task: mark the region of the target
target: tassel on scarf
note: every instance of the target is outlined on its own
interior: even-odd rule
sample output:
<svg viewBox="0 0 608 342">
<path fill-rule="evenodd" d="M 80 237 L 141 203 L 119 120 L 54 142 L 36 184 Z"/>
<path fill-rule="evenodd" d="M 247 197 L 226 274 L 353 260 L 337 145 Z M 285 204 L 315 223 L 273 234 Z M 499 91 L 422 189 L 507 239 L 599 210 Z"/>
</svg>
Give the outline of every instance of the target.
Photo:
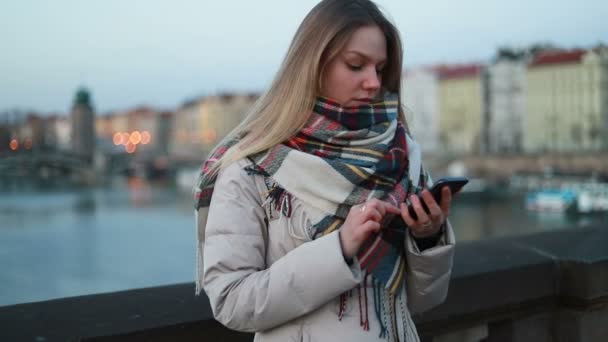
<svg viewBox="0 0 608 342">
<path fill-rule="evenodd" d="M 415 325 L 409 312 L 407 309 L 407 291 L 402 291 L 399 297 L 400 310 L 401 310 L 403 326 L 405 341 L 412 342 L 420 342 L 419 336 L 415 330 Z"/>
<path fill-rule="evenodd" d="M 371 286 L 374 307 L 374 311 L 380 329 L 378 337 L 388 339 L 386 340 L 400 342 L 399 332 L 398 311 L 401 316 L 404 340 L 408 342 L 418 342 L 420 341 L 415 330 L 415 325 L 407 309 L 406 291 L 401 291 L 394 294 L 384 288 L 381 282 L 371 277 L 369 284 L 368 279 L 370 273 L 365 273 L 363 282 L 356 287 L 358 303 L 360 326 L 366 331 L 370 331 L 370 326 L 368 308 L 368 299 L 367 286 Z M 344 316 L 349 298 L 352 300 L 354 288 L 340 295 L 339 300 L 339 307 L 338 318 L 340 322 Z"/>
<path fill-rule="evenodd" d="M 362 285 L 358 285 L 357 290 L 358 290 L 359 308 L 360 325 L 365 331 L 369 331 L 369 324 L 367 294 L 367 281 L 363 281 L 363 289 L 361 289 Z M 367 274 L 363 279 L 367 280 Z"/>
<path fill-rule="evenodd" d="M 249 159 L 252 163 L 252 164 L 244 168 L 248 175 L 262 175 L 267 188 L 268 188 L 263 205 L 270 205 L 270 207 L 274 206 L 276 210 L 286 217 L 291 217 L 292 211 L 292 195 L 283 188 L 279 186 L 276 182 L 272 181 L 270 175 L 265 170 L 260 167 L 250 158 Z"/>
<path fill-rule="evenodd" d="M 363 321 L 363 328 L 365 331 L 369 331 L 369 321 L 368 308 L 367 289 L 368 288 L 367 284 L 368 284 L 367 280 L 369 273 L 366 273 L 365 277 L 364 278 L 364 285 L 365 283 L 364 290 L 364 295 L 365 317 Z"/>
<path fill-rule="evenodd" d="M 382 289 L 380 282 L 374 280 L 372 285 L 374 298 L 374 307 L 376 316 L 380 326 L 380 330 L 379 337 L 382 338 L 386 336 L 386 326 L 385 321 L 382 316 L 382 297 L 381 293 Z"/>
<path fill-rule="evenodd" d="M 347 303 L 346 293 L 344 293 L 340 295 L 339 313 L 338 314 L 339 321 L 341 321 L 346 308 L 346 301 Z"/>
</svg>

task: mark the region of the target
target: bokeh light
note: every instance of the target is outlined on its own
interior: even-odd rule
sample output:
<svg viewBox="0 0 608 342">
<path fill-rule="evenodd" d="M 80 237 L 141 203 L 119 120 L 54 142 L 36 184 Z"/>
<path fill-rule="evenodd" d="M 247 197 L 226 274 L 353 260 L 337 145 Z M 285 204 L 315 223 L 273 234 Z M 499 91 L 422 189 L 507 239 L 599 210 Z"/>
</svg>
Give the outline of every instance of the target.
<svg viewBox="0 0 608 342">
<path fill-rule="evenodd" d="M 124 145 L 128 143 L 129 141 L 130 135 L 128 134 L 130 133 L 124 132 L 120 135 L 122 136 L 121 139 L 121 143 Z"/>
<path fill-rule="evenodd" d="M 203 137 L 202 135 L 203 141 L 203 142 L 209 144 L 215 142 L 217 135 L 216 130 L 211 128 L 210 128 L 203 130 Z"/>
<path fill-rule="evenodd" d="M 121 132 L 117 132 L 115 133 L 114 133 L 113 137 L 112 141 L 113 140 L 114 145 L 122 145 L 123 141 Z"/>
<path fill-rule="evenodd" d="M 125 144 L 125 151 L 130 154 L 134 153 L 136 150 L 136 145 L 130 142 L 130 141 Z"/>
<path fill-rule="evenodd" d="M 9 148 L 14 151 L 18 149 L 19 145 L 18 141 L 15 139 L 14 139 L 10 141 Z"/>
<path fill-rule="evenodd" d="M 136 130 L 137 131 L 132 132 L 128 141 L 135 145 L 139 144 L 141 142 L 142 138 L 141 134 L 140 132 Z"/>
<path fill-rule="evenodd" d="M 142 133 L 142 138 L 141 143 L 145 145 L 151 142 L 151 136 L 149 132 L 144 130 Z"/>
</svg>

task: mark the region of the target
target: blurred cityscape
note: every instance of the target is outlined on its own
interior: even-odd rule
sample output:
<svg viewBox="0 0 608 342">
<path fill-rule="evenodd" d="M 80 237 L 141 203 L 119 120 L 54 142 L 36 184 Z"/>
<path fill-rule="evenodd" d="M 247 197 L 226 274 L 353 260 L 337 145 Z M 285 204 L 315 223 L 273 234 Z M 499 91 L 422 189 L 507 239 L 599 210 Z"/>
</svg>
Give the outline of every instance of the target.
<svg viewBox="0 0 608 342">
<path fill-rule="evenodd" d="M 537 46 L 527 49 L 500 49 L 491 64 L 475 63 L 464 65 L 442 65 L 406 71 L 404 79 L 404 103 L 410 106 L 413 112 L 412 126 L 418 131 L 418 139 L 429 152 L 441 151 L 459 154 L 519 154 L 597 152 L 606 151 L 608 145 L 608 47 L 601 45 L 594 48 L 565 50 L 544 46 Z"/>
<path fill-rule="evenodd" d="M 4 272 L 0 273 L 0 306 L 79 295 L 192 281 L 194 264 L 192 188 L 201 164 L 213 147 L 241 120 L 260 94 L 252 93 L 221 93 L 193 98 L 168 111 L 142 106 L 106 113 L 96 113 L 95 89 L 77 88 L 73 98 L 65 98 L 68 113 L 43 113 L 17 109 L 0 111 L 0 259 Z M 600 45 L 585 49 L 564 49 L 541 45 L 523 49 L 500 49 L 491 61 L 461 65 L 436 65 L 404 70 L 402 94 L 410 129 L 424 150 L 425 166 L 435 177 L 465 175 L 471 180 L 455 200 L 449 216 L 459 242 L 543 231 L 606 225 L 608 213 L 608 47 Z"/>
<path fill-rule="evenodd" d="M 603 178 L 608 174 L 608 46 L 601 44 L 588 49 L 566 49 L 544 44 L 521 49 L 500 48 L 491 61 L 456 65 L 434 65 L 405 70 L 403 79 L 402 96 L 411 130 L 435 168 L 453 174 L 461 173 L 487 179 L 501 179 L 517 173 L 541 173 L 546 171 Z M 95 113 L 93 90 L 82 88 L 75 93 L 70 113 L 39 113 L 21 110 L 7 110 L 0 113 L 0 183 L 14 177 L 29 177 L 53 180 L 58 176 L 76 183 L 95 184 L 105 176 L 137 174 L 148 178 L 174 176 L 180 169 L 198 167 L 215 144 L 240 122 L 259 94 L 225 93 L 190 99 L 174 110 L 158 110 L 144 106 L 108 113 Z"/>
<path fill-rule="evenodd" d="M 27 176 L 40 180 L 58 180 L 57 176 L 66 176 L 72 183 L 95 185 L 107 176 L 124 175 L 129 176 L 134 175 L 146 178 L 171 177 L 180 168 L 198 166 L 212 147 L 241 120 L 246 110 L 257 98 L 257 94 L 225 94 L 201 97 L 187 101 L 174 111 L 160 111 L 144 106 L 132 109 L 99 115 L 95 113 L 91 92 L 85 88 L 80 88 L 75 95 L 70 114 L 59 113 L 43 114 L 16 110 L 3 112 L 0 116 L 0 174 L 5 181 L 10 178 Z"/>
</svg>

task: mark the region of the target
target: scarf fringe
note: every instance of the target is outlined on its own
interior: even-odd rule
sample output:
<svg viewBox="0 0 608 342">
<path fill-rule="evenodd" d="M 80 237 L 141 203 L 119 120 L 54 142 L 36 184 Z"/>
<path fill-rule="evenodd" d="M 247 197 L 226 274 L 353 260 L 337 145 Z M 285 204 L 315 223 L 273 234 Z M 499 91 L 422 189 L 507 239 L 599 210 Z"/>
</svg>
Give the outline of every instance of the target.
<svg viewBox="0 0 608 342">
<path fill-rule="evenodd" d="M 393 294 L 383 286 L 381 282 L 371 276 L 371 284 L 368 284 L 368 279 L 369 273 L 365 274 L 363 282 L 356 287 L 359 310 L 360 327 L 365 331 L 370 331 L 368 310 L 367 287 L 371 285 L 375 315 L 380 329 L 378 337 L 391 341 L 397 342 L 401 341 L 399 333 L 398 326 L 402 325 L 403 342 L 420 342 L 413 320 L 407 308 L 407 295 L 404 288 L 396 294 Z M 341 321 L 346 311 L 349 299 L 352 300 L 354 288 L 341 294 L 339 300 L 338 320 Z M 397 311 L 399 311 L 401 321 L 401 325 L 397 322 Z"/>
<path fill-rule="evenodd" d="M 196 263 L 196 272 L 195 291 L 195 295 L 198 296 L 202 291 L 203 290 L 202 285 L 202 281 L 201 281 L 203 273 L 203 254 L 202 249 L 199 242 L 197 242 L 197 249 L 196 254 L 197 252 Z"/>
<path fill-rule="evenodd" d="M 380 326 L 380 330 L 379 337 L 381 338 L 385 337 L 387 333 L 385 316 L 383 318 L 383 308 L 382 299 L 383 301 L 382 291 L 383 291 L 381 283 L 379 281 L 373 280 L 373 288 L 374 302 L 374 306 L 376 317 Z"/>
<path fill-rule="evenodd" d="M 407 300 L 406 293 L 404 290 L 399 297 L 399 304 L 401 312 L 403 319 L 402 321 L 403 325 L 403 330 L 405 341 L 410 342 L 420 342 L 420 340 L 416 330 L 415 325 L 409 312 L 407 309 Z"/>
<path fill-rule="evenodd" d="M 196 244 L 196 263 L 195 296 L 199 296 L 203 289 L 202 282 L 204 272 L 203 267 L 203 249 L 202 243 L 197 235 Z M 195 222 L 198 222 L 199 218 L 199 214 L 198 210 L 195 210 Z M 196 226 L 195 229 L 196 232 Z"/>
<path fill-rule="evenodd" d="M 257 165 L 253 159 L 249 158 L 252 164 L 244 168 L 248 175 L 262 175 L 268 191 L 265 195 L 264 203 L 263 201 L 262 206 L 264 207 L 268 206 L 269 209 L 274 206 L 277 211 L 282 214 L 282 216 L 289 218 L 292 214 L 292 195 L 283 188 L 278 185 L 264 169 Z M 269 210 L 270 214 L 273 210 Z"/>
</svg>

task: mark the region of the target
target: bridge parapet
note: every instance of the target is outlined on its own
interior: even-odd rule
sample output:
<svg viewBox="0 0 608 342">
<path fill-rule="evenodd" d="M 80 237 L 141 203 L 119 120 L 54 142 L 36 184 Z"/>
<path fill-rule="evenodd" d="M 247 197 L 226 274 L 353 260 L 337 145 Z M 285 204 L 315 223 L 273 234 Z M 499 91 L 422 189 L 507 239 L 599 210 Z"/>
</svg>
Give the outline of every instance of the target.
<svg viewBox="0 0 608 342">
<path fill-rule="evenodd" d="M 608 333 L 608 265 L 608 232 L 605 226 L 600 226 L 460 243 L 457 248 L 454 270 L 446 303 L 415 318 L 423 341 L 447 342 L 454 341 L 560 341 L 603 342 Z M 175 285 L 55 300 L 43 302 L 0 307 L 0 340 L 12 340 L 67 341 L 72 340 L 93 341 L 251 341 L 253 335 L 227 330 L 213 319 L 206 296 L 194 297 L 194 283 Z"/>
</svg>

